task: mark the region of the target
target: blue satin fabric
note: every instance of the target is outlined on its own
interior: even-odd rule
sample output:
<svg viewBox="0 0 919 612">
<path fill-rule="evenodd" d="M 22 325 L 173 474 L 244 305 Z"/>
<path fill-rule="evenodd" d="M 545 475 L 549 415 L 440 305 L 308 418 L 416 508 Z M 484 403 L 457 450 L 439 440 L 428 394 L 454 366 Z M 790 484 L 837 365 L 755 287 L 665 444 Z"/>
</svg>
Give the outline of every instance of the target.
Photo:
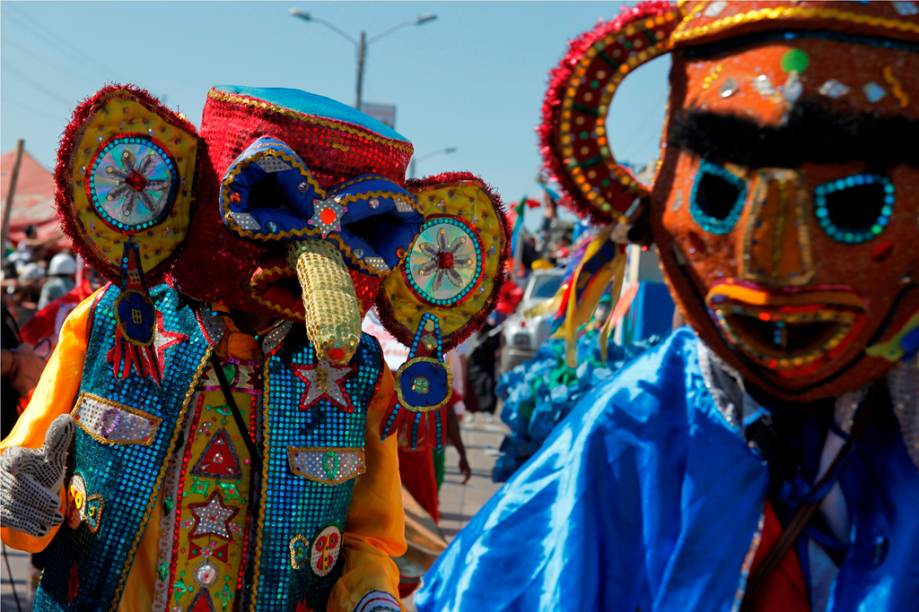
<svg viewBox="0 0 919 612">
<path fill-rule="evenodd" d="M 762 514 L 768 475 L 765 464 L 718 412 L 700 377 L 694 333 L 682 328 L 585 396 L 539 451 L 471 520 L 427 573 L 415 600 L 420 611 L 573 610 L 730 610 L 739 604 L 746 581 L 742 568 Z M 836 584 L 834 609 L 906 609 L 919 600 L 919 511 L 919 473 L 909 459 L 890 412 L 875 419 L 847 466 L 842 484 L 850 509 L 854 539 Z"/>
</svg>

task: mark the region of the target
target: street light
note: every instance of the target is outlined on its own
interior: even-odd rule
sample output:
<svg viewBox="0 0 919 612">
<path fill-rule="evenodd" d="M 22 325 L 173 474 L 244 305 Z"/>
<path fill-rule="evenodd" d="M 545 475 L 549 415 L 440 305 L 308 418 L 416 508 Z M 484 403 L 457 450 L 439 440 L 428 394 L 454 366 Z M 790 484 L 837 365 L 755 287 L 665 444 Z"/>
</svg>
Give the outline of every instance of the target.
<svg viewBox="0 0 919 612">
<path fill-rule="evenodd" d="M 430 152 L 420 156 L 414 156 L 410 162 L 408 178 L 416 178 L 416 172 L 417 162 L 423 160 L 439 155 L 443 154 L 445 155 L 454 153 L 458 150 L 457 147 L 449 147 L 431 152 Z"/>
<path fill-rule="evenodd" d="M 291 8 L 288 13 L 293 17 L 309 22 L 314 22 L 325 26 L 355 45 L 357 52 L 356 97 L 355 106 L 359 111 L 362 105 L 363 93 L 363 83 L 365 68 L 367 48 L 370 43 L 375 42 L 403 27 L 414 25 L 419 26 L 437 20 L 436 14 L 428 14 L 420 15 L 415 19 L 399 23 L 368 40 L 366 32 L 362 30 L 357 40 L 328 21 L 314 16 L 309 13 L 296 8 Z"/>
</svg>

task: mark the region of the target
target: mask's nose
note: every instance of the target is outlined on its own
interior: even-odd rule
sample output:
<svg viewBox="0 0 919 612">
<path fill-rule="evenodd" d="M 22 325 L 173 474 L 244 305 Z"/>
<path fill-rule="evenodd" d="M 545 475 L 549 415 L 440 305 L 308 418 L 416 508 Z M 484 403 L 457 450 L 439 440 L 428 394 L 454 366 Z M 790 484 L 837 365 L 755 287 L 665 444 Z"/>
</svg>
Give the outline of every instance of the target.
<svg viewBox="0 0 919 612">
<path fill-rule="evenodd" d="M 791 286 L 807 284 L 813 278 L 814 270 L 809 221 L 807 215 L 810 205 L 810 197 L 798 172 L 784 169 L 762 169 L 757 174 L 750 207 L 743 219 L 742 236 L 738 261 L 740 277 L 760 284 L 774 286 Z"/>
<path fill-rule="evenodd" d="M 350 361 L 356 350 L 360 339 L 361 327 L 360 305 L 350 276 L 339 249 L 329 241 L 317 238 L 309 238 L 291 245 L 288 252 L 290 264 L 296 270 L 302 291 L 307 335 L 313 344 L 319 359 L 338 364 L 345 364 Z"/>
</svg>

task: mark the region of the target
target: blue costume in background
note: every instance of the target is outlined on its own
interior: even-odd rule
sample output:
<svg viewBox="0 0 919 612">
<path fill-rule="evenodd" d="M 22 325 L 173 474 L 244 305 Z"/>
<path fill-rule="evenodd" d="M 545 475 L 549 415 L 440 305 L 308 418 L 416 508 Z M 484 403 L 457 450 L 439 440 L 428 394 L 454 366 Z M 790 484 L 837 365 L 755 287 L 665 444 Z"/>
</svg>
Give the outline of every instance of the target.
<svg viewBox="0 0 919 612">
<path fill-rule="evenodd" d="M 556 429 L 540 451 L 475 516 L 426 575 L 416 599 L 418 610 L 731 610 L 739 605 L 760 533 L 769 475 L 767 465 L 718 407 L 699 369 L 698 340 L 690 330 L 682 328 L 589 394 Z M 908 456 L 894 413 L 888 408 L 875 412 L 838 478 L 846 501 L 852 538 L 829 595 L 829 609 L 899 610 L 912 608 L 919 599 L 919 471 Z"/>
</svg>

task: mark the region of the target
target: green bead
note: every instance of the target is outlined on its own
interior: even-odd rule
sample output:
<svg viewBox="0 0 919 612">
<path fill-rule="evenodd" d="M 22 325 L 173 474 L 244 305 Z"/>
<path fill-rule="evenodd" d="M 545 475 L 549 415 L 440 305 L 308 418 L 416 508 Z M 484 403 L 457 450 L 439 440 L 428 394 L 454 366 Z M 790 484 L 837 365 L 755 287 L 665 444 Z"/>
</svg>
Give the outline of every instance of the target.
<svg viewBox="0 0 919 612">
<path fill-rule="evenodd" d="M 809 57 L 807 53 L 799 49 L 791 49 L 784 54 L 781 61 L 781 68 L 787 73 L 796 72 L 800 74 L 806 70 L 809 64 Z"/>
</svg>

